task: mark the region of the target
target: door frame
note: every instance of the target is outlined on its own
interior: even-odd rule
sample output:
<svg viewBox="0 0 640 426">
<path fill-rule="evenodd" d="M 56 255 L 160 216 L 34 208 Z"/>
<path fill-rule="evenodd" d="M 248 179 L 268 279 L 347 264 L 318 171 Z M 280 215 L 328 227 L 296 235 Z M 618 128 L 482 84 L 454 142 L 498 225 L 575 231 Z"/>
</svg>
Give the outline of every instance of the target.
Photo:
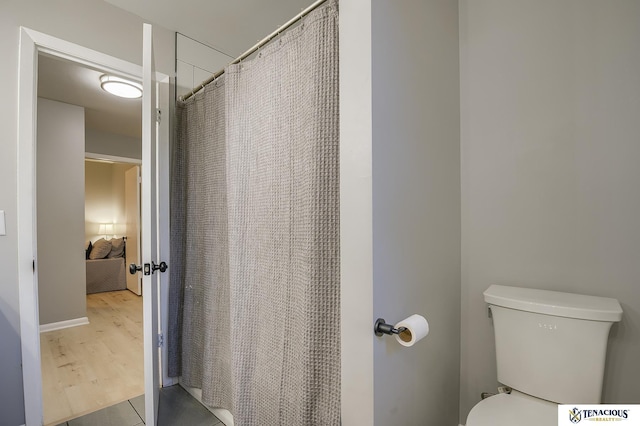
<svg viewBox="0 0 640 426">
<path fill-rule="evenodd" d="M 127 250 L 125 256 L 126 263 L 130 264 L 134 263 L 138 265 L 142 263 L 140 258 L 141 252 L 141 199 L 142 195 L 141 188 L 142 184 L 141 179 L 141 164 L 133 164 L 131 168 L 127 169 L 124 173 L 124 178 L 125 188 L 124 192 L 125 200 L 124 205 L 125 217 L 125 221 L 127 229 L 126 235 L 127 241 Z M 132 223 L 129 217 L 130 209 L 129 191 L 133 190 L 130 186 L 135 187 L 135 197 L 136 211 L 135 226 L 136 230 L 135 235 L 135 245 L 132 249 L 132 233 L 129 229 L 129 225 Z M 138 295 L 142 295 L 142 280 L 140 274 L 140 270 L 135 274 L 127 274 L 126 281 L 127 289 Z M 135 168 L 135 182 L 129 182 L 129 175 Z M 136 290 L 135 292 L 129 284 L 136 281 Z M 135 256 L 128 256 L 133 252 Z"/>
<path fill-rule="evenodd" d="M 17 236 L 18 250 L 18 281 L 23 384 L 26 426 L 39 426 L 43 424 L 42 386 L 38 297 L 37 256 L 35 172 L 35 163 L 37 132 L 37 96 L 38 54 L 43 53 L 109 72 L 138 81 L 142 81 L 142 67 L 115 57 L 21 26 L 20 31 L 19 62 L 18 136 L 18 154 L 17 158 L 18 174 L 17 196 L 18 228 Z M 156 72 L 156 80 L 166 83 L 167 96 L 159 97 L 163 110 L 169 112 L 169 76 Z M 158 127 L 166 134 L 166 148 L 158 150 L 159 160 L 168 165 L 169 122 Z M 158 225 L 164 253 L 168 252 L 168 222 L 162 222 Z M 161 288 L 161 310 L 160 327 L 165 330 L 167 301 L 162 295 L 167 293 Z M 160 186 L 159 200 L 168 200 L 168 184 Z M 159 171 L 158 180 L 168 183 L 168 167 Z M 168 203 L 162 203 L 158 209 L 168 216 Z M 166 345 L 161 352 L 165 360 Z M 166 377 L 164 366 L 162 377 Z"/>
</svg>

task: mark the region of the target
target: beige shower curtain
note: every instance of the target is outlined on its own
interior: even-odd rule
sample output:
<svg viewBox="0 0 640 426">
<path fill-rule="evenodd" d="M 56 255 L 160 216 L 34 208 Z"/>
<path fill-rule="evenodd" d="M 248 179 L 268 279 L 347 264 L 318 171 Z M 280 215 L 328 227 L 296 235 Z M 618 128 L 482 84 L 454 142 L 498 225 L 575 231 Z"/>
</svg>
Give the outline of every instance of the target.
<svg viewBox="0 0 640 426">
<path fill-rule="evenodd" d="M 173 153 L 172 200 L 172 253 L 169 344 L 171 376 L 181 375 L 184 383 L 202 389 L 205 404 L 231 410 L 236 425 L 338 425 L 340 421 L 339 269 L 338 54 L 337 2 L 329 1 L 308 15 L 298 26 L 261 50 L 255 59 L 227 68 L 224 75 L 179 107 L 179 136 Z"/>
</svg>

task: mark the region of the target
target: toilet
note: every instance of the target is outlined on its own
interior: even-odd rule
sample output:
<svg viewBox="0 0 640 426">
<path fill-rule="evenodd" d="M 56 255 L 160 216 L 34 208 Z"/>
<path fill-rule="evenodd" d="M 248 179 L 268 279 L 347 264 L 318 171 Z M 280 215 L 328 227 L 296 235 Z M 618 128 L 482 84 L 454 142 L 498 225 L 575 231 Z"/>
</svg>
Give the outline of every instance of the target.
<svg viewBox="0 0 640 426">
<path fill-rule="evenodd" d="M 513 390 L 509 393 L 502 393 L 486 398 L 473 407 L 468 416 L 466 426 L 536 426 L 557 425 L 558 417 L 557 404 L 599 404 L 601 399 L 608 335 L 612 324 L 621 320 L 622 308 L 616 299 L 517 287 L 492 285 L 484 293 L 484 298 L 489 307 L 494 327 L 498 381 Z"/>
</svg>

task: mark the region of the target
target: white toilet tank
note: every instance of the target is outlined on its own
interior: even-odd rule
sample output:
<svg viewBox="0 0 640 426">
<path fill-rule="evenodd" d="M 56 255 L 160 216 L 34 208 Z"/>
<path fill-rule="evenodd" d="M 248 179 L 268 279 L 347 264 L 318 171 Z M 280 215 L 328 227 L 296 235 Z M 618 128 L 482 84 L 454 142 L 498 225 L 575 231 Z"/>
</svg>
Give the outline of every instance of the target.
<svg viewBox="0 0 640 426">
<path fill-rule="evenodd" d="M 574 403 L 579 404 L 600 403 L 608 335 L 612 324 L 621 320 L 622 310 L 619 302 L 615 299 L 516 287 L 492 285 L 484 293 L 485 300 L 489 305 L 492 314 L 495 333 L 498 381 L 512 388 L 535 397 L 558 403 Z"/>
</svg>

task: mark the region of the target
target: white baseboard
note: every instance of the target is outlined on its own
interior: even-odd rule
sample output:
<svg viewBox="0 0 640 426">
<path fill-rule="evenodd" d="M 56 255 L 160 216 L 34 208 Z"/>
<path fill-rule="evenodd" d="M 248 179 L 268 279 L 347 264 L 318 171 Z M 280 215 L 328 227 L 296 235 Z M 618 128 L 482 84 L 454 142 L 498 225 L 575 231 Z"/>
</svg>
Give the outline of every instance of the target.
<svg viewBox="0 0 640 426">
<path fill-rule="evenodd" d="M 72 327 L 89 324 L 88 317 L 80 317 L 82 318 L 77 318 L 69 320 L 45 324 L 40 325 L 40 333 Z"/>
</svg>

